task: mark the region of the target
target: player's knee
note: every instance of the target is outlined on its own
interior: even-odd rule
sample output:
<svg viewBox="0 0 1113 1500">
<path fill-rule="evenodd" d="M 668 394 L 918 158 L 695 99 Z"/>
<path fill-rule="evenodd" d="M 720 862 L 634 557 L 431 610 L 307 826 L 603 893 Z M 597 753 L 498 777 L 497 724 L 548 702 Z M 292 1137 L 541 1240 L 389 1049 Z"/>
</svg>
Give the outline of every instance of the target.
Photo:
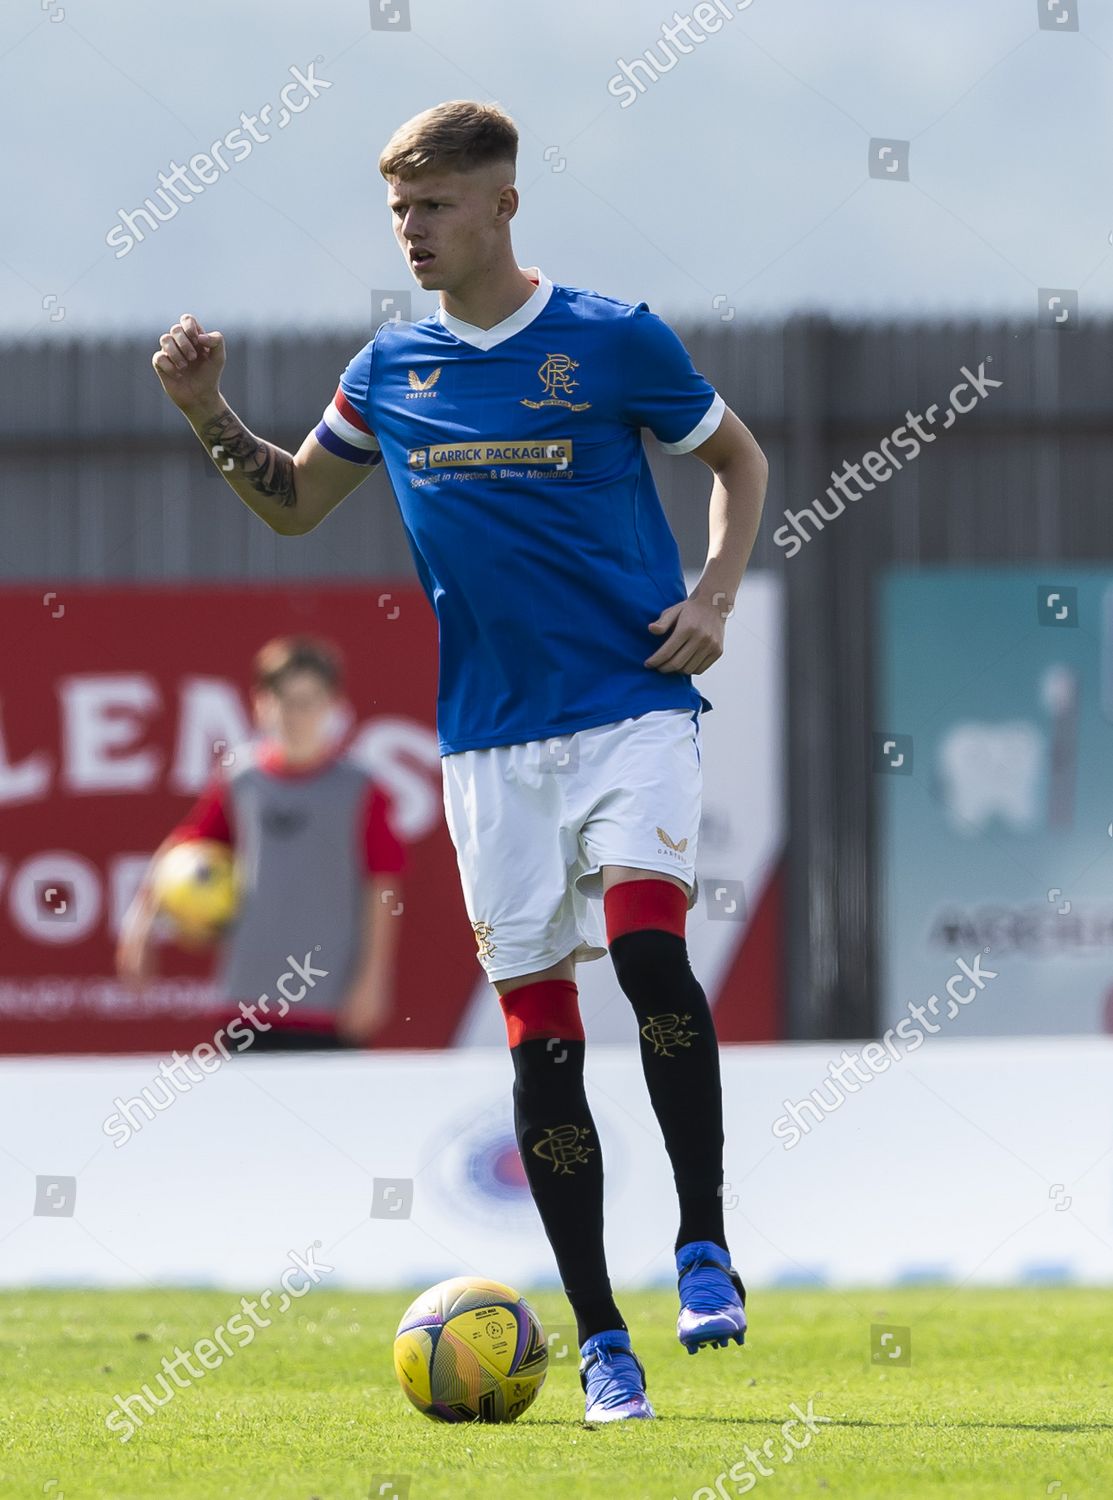
<svg viewBox="0 0 1113 1500">
<path fill-rule="evenodd" d="M 629 932 L 611 941 L 609 949 L 616 976 L 624 993 L 634 1004 L 643 999 L 655 999 L 662 994 L 672 994 L 685 989 L 694 978 L 690 965 L 685 938 L 650 928 Z"/>
<path fill-rule="evenodd" d="M 609 950 L 619 984 L 628 998 L 635 1000 L 647 993 L 660 994 L 662 987 L 674 988 L 692 978 L 685 935 L 687 893 L 670 882 L 649 879 L 621 883 L 610 888 L 603 897 Z"/>
<path fill-rule="evenodd" d="M 552 1056 L 559 1052 L 559 1044 L 566 1042 L 583 1042 L 584 1033 L 579 1010 L 577 986 L 573 980 L 550 979 L 521 986 L 499 997 L 506 1023 L 509 1046 L 514 1049 L 531 1042 L 554 1043 L 546 1049 Z"/>
</svg>

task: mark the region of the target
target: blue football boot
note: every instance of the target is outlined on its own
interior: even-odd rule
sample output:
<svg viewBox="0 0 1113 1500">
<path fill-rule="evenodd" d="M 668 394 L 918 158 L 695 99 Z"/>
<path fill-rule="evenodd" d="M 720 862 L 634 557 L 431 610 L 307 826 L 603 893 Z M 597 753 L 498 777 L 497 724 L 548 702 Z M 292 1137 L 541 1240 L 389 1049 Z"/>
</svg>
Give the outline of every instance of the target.
<svg viewBox="0 0 1113 1500">
<path fill-rule="evenodd" d="M 653 1418 L 655 1413 L 645 1394 L 646 1381 L 644 1367 L 632 1351 L 628 1331 L 610 1330 L 589 1337 L 581 1347 L 580 1380 L 586 1395 L 585 1423 L 600 1423 L 636 1418 Z"/>
<path fill-rule="evenodd" d="M 681 1247 L 676 1254 L 681 1308 L 677 1325 L 677 1336 L 691 1355 L 706 1345 L 726 1348 L 731 1340 L 743 1345 L 747 1324 L 744 1310 L 745 1290 L 738 1275 L 731 1266 L 729 1253 L 711 1241 L 693 1241 Z"/>
</svg>

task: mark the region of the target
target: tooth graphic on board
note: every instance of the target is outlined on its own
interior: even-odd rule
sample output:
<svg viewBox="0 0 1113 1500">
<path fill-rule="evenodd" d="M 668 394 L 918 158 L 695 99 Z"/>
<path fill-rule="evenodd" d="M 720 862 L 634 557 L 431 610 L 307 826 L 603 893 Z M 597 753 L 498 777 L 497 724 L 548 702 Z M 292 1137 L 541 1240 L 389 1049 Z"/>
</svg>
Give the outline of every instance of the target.
<svg viewBox="0 0 1113 1500">
<path fill-rule="evenodd" d="M 1007 721 L 994 724 L 969 721 L 957 725 L 943 737 L 937 755 L 942 784 L 943 800 L 949 821 L 956 830 L 972 834 L 983 828 L 992 818 L 999 817 L 1016 830 L 1034 827 L 1038 816 L 1038 782 L 1045 755 L 1045 738 L 1030 721 Z"/>
</svg>

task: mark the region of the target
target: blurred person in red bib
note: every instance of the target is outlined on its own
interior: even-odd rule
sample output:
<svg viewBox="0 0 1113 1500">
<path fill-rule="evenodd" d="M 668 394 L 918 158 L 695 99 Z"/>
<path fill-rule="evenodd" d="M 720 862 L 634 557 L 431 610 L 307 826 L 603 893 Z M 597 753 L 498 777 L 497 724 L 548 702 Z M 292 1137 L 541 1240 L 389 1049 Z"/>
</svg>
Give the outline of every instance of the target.
<svg viewBox="0 0 1113 1500">
<path fill-rule="evenodd" d="M 154 870 L 165 851 L 184 840 L 215 840 L 235 851 L 239 889 L 238 907 L 231 925 L 213 939 L 219 949 L 218 976 L 222 1010 L 236 1051 L 357 1047 L 369 1044 L 387 1021 L 393 1008 L 405 852 L 390 824 L 387 799 L 365 769 L 336 741 L 335 724 L 343 702 L 343 670 L 338 652 L 326 642 L 308 637 L 286 637 L 267 642 L 254 659 L 252 702 L 260 739 L 234 753 L 232 764 L 214 774 L 197 801 L 156 852 L 124 921 L 116 957 L 119 976 L 139 985 L 154 972 L 158 939 Z"/>
</svg>

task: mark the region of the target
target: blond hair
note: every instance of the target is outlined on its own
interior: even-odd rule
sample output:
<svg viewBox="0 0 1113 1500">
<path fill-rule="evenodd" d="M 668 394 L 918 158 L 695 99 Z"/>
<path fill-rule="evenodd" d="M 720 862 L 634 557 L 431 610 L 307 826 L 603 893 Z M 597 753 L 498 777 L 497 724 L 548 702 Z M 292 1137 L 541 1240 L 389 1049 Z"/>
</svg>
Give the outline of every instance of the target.
<svg viewBox="0 0 1113 1500">
<path fill-rule="evenodd" d="M 497 105 L 468 100 L 446 101 L 420 113 L 396 129 L 380 156 L 379 169 L 383 178 L 409 178 L 426 171 L 442 169 L 469 171 L 497 162 L 516 163 L 519 138 L 514 121 Z"/>
</svg>

